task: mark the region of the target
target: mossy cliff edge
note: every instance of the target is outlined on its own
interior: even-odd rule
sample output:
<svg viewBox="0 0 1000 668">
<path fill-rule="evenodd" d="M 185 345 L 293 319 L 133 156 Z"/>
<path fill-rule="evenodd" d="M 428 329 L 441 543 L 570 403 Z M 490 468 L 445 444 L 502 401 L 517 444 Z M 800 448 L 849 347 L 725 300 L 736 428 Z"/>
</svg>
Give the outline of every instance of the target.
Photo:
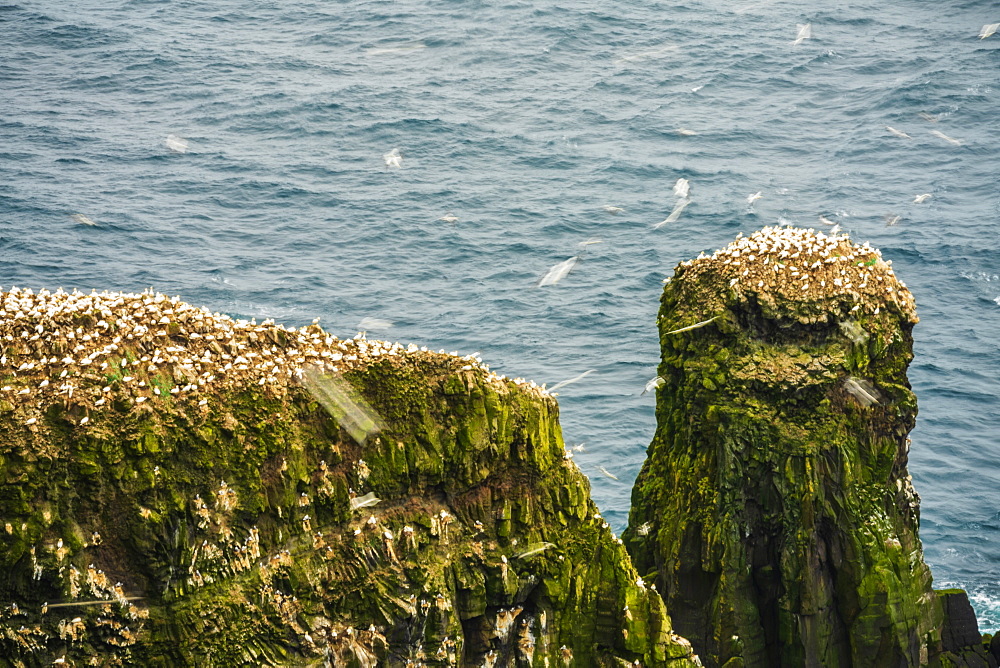
<svg viewBox="0 0 1000 668">
<path fill-rule="evenodd" d="M 679 632 L 689 638 L 707 666 L 917 666 L 944 660 L 941 631 L 945 623 L 918 537 L 919 500 L 907 471 L 908 435 L 918 408 L 905 373 L 912 356 L 912 327 L 917 320 L 912 296 L 875 249 L 851 243 L 848 238 L 792 228 L 765 228 L 709 256 L 681 263 L 664 289 L 659 318 L 662 357 L 657 402 L 658 428 L 634 488 L 629 529 L 622 535 L 639 571 L 658 584 Z"/>
<path fill-rule="evenodd" d="M 661 598 L 640 577 L 590 498 L 588 482 L 564 451 L 554 399 L 532 384 L 496 376 L 475 359 L 372 341 L 335 339 L 315 325 L 298 329 L 229 319 L 156 294 L 68 294 L 11 290 L 0 300 L 0 666 L 84 665 L 489 666 L 694 666 L 690 644 L 674 634 Z"/>
</svg>

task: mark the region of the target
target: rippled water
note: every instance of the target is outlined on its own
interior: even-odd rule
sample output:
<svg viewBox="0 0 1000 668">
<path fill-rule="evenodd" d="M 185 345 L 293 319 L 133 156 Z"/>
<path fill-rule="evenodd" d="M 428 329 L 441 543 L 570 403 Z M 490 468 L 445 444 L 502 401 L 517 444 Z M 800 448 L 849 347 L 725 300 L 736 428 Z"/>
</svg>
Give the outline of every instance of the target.
<svg viewBox="0 0 1000 668">
<path fill-rule="evenodd" d="M 631 486 L 654 428 L 653 397 L 639 394 L 655 372 L 658 354 L 654 320 L 663 279 L 680 262 L 769 223 L 822 227 L 820 215 L 881 249 L 916 296 L 921 317 L 910 376 L 921 403 L 910 468 L 923 499 L 922 539 L 937 581 L 969 588 L 985 631 L 1000 627 L 1000 480 L 997 381 L 1000 377 L 997 154 L 1000 35 L 978 40 L 979 28 L 1000 18 L 982 2 L 851 2 L 823 11 L 804 1 L 655 3 L 430 1 L 360 2 L 0 2 L 0 285 L 161 291 L 234 315 L 303 325 L 315 318 L 339 336 L 351 336 L 365 317 L 370 336 L 482 355 L 497 371 L 550 384 L 596 370 L 560 391 L 563 428 L 606 516 L 620 530 L 626 522 Z M 651 229 L 672 210 L 672 185 L 680 176 L 690 180 L 692 203 L 675 223 Z M 575 255 L 581 259 L 557 285 L 534 287 L 548 268 Z M 170 151 L 163 142 L 171 133 L 188 141 L 187 152 Z M 809 23 L 812 37 L 793 46 L 799 24 Z M 382 158 L 398 148 L 402 167 L 390 169 Z M 71 214 L 85 214 L 97 226 L 80 225 Z M 747 194 L 763 195 L 749 208 Z"/>
</svg>

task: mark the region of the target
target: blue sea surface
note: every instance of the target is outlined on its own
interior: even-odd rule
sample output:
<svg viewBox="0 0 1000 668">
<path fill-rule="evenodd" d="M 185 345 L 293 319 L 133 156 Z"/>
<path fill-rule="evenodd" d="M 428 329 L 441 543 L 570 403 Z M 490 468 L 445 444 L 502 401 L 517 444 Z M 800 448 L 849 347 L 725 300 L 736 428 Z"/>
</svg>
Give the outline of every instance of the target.
<svg viewBox="0 0 1000 668">
<path fill-rule="evenodd" d="M 653 395 L 641 393 L 659 363 L 655 317 L 663 281 L 679 263 L 766 225 L 791 224 L 830 231 L 820 216 L 880 249 L 915 295 L 920 317 L 910 378 L 921 403 L 909 466 L 922 501 L 921 538 L 937 584 L 968 588 L 984 631 L 1000 628 L 1000 335 L 1000 192 L 996 157 L 1000 148 L 1000 35 L 979 39 L 981 25 L 1000 21 L 1000 10 L 981 1 L 832 3 L 826 10 L 801 0 L 663 2 L 397 0 L 346 2 L 242 0 L 0 2 L 0 286 L 140 291 L 148 287 L 230 315 L 304 325 L 317 316 L 328 331 L 350 338 L 365 318 L 385 319 L 368 336 L 481 355 L 498 372 L 551 384 L 596 370 L 559 391 L 563 430 L 605 516 L 619 532 L 627 522 L 631 488 L 655 428 Z M 675 222 L 652 229 L 671 212 L 676 179 L 689 179 L 692 203 Z M 578 255 L 573 271 L 554 286 L 535 287 L 549 267 Z M 164 143 L 169 134 L 187 140 L 187 152 L 171 151 Z M 382 158 L 395 148 L 403 159 L 396 169 Z M 794 45 L 800 25 L 810 24 L 811 36 Z M 83 214 L 97 226 L 81 225 L 70 215 Z"/>
</svg>

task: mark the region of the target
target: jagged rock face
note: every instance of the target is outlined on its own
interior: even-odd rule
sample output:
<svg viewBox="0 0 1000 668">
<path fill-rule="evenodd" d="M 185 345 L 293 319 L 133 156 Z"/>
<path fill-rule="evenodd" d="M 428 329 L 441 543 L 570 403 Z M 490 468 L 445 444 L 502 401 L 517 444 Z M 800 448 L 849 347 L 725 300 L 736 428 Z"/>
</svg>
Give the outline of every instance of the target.
<svg viewBox="0 0 1000 668">
<path fill-rule="evenodd" d="M 845 236 L 829 236 L 792 228 L 766 228 L 712 255 L 682 263 L 664 289 L 659 319 L 662 358 L 657 406 L 658 428 L 633 492 L 630 526 L 623 536 L 639 571 L 659 584 L 678 631 L 690 639 L 707 665 L 788 666 L 917 666 L 939 651 L 939 615 L 917 533 L 919 501 L 907 473 L 908 434 L 915 421 L 916 401 L 906 377 L 916 317 L 912 297 L 876 250 L 852 244 Z"/>
<path fill-rule="evenodd" d="M 229 319 L 153 293 L 84 295 L 11 290 L 0 299 L 0 665 L 175 665 L 496 666 L 693 665 L 690 644 L 673 634 L 662 600 L 640 578 L 589 497 L 588 482 L 564 451 L 554 399 L 532 384 L 496 376 L 478 360 L 380 342 L 336 339 L 315 325 L 298 329 Z"/>
</svg>

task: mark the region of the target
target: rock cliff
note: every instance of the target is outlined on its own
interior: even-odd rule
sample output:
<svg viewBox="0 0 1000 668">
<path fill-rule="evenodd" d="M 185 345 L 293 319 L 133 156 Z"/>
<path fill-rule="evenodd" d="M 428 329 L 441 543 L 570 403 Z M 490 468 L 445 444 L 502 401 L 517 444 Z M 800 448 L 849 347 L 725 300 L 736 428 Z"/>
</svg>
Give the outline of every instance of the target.
<svg viewBox="0 0 1000 668">
<path fill-rule="evenodd" d="M 299 329 L 229 319 L 157 294 L 64 294 L 11 289 L 0 301 L 0 665 L 112 665 L 561 666 L 694 666 L 690 644 L 675 635 L 660 596 L 642 580 L 589 496 L 588 483 L 564 450 L 555 400 L 531 383 L 498 377 L 478 360 L 363 339 L 339 340 L 315 325 Z"/>
</svg>

